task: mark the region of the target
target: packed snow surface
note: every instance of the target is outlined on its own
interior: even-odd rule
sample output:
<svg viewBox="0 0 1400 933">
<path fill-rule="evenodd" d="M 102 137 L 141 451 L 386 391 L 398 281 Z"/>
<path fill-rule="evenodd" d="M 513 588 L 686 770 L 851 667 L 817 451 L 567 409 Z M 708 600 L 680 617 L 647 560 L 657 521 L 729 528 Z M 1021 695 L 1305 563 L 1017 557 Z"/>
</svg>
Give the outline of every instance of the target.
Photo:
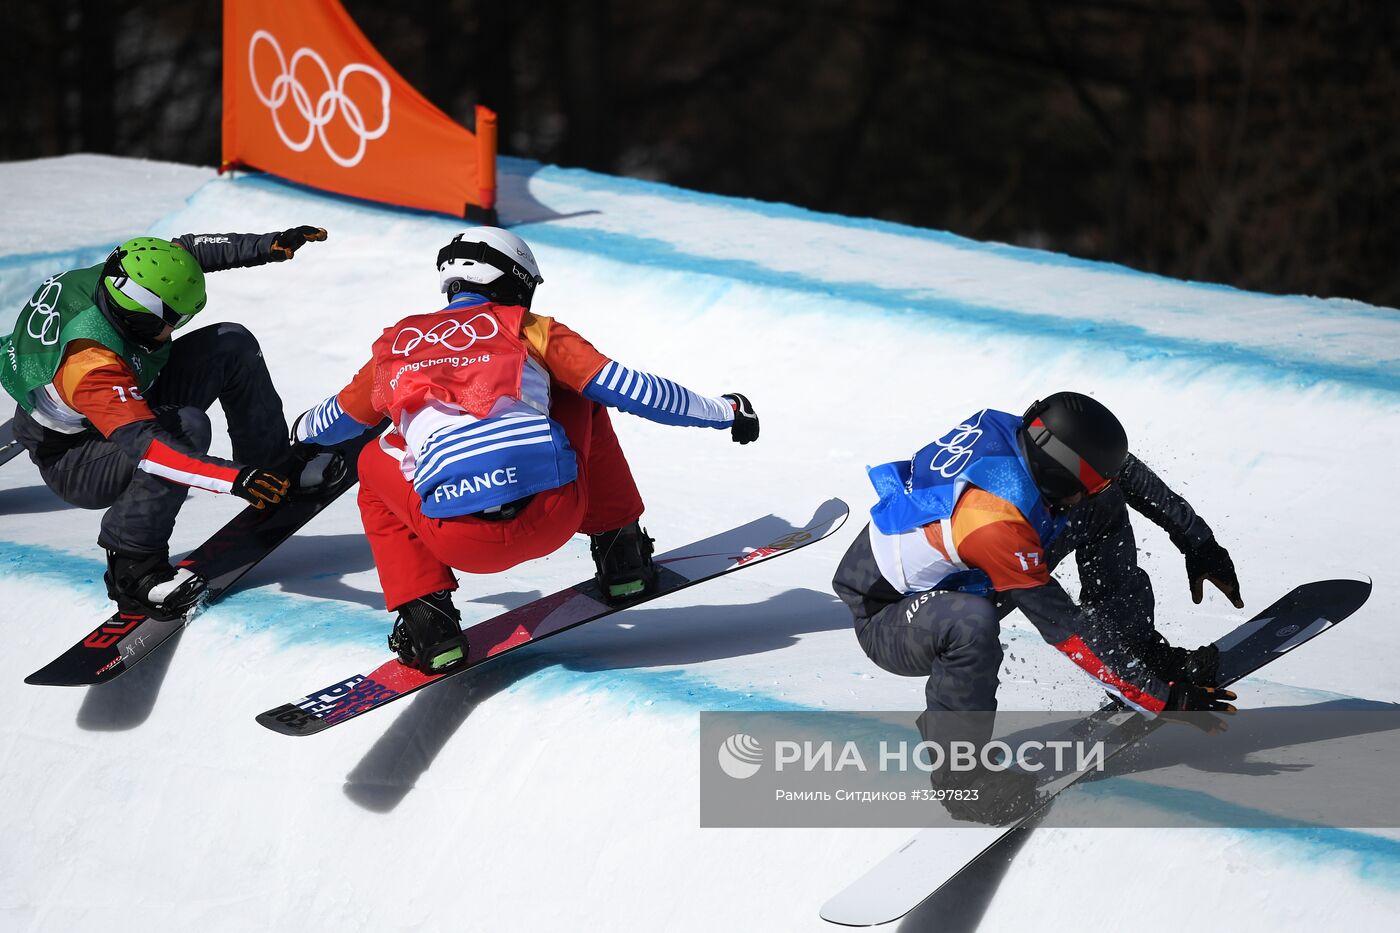
<svg viewBox="0 0 1400 933">
<path fill-rule="evenodd" d="M 833 494 L 852 503 L 853 520 L 827 543 L 581 628 L 325 734 L 295 741 L 261 729 L 253 715 L 383 660 L 388 622 L 352 495 L 344 497 L 161 653 L 109 686 L 84 690 L 24 686 L 22 679 L 79 638 L 107 612 L 95 539 L 100 513 L 70 509 L 47 491 L 27 458 L 0 469 L 0 599 L 7 608 L 7 649 L 0 653 L 0 929 L 426 929 L 793 930 L 823 928 L 819 905 L 909 836 L 909 830 L 700 830 L 697 713 L 700 709 L 921 709 L 923 681 L 884 674 L 862 655 L 827 583 L 873 499 L 862 467 L 905 456 L 983 406 L 1013 411 L 1060 388 L 1093 393 L 1123 418 L 1135 451 L 1200 510 L 1235 557 L 1248 606 L 1256 610 L 1304 580 L 1369 573 L 1377 582 L 1371 602 L 1352 620 L 1241 686 L 1242 704 L 1400 701 L 1398 508 L 1389 488 L 1400 458 L 1400 312 L 1347 301 L 1253 294 L 930 232 L 504 159 L 502 218 L 533 245 L 545 278 L 535 309 L 563 320 L 613 358 L 708 393 L 745 392 L 764 420 L 760 442 L 740 448 L 719 431 L 668 428 L 619 414 L 613 419 L 649 506 L 644 522 L 664 549 L 771 512 L 799 520 Z M 0 165 L 0 329 L 47 274 L 97 260 L 128 235 L 274 230 L 311 222 L 331 232 L 290 263 L 212 275 L 206 321 L 239 320 L 257 334 L 290 416 L 338 390 L 367 357 L 371 340 L 398 317 L 440 307 L 433 258 L 461 221 L 332 198 L 264 178 L 131 160 L 82 156 Z M 1231 931 L 1380 927 L 1400 912 L 1400 843 L 1381 832 L 1047 831 L 1034 832 L 997 887 L 960 928 L 1063 930 L 1174 930 L 1201 920 Z M 1002 708 L 1094 708 L 1102 695 L 1016 616 L 1006 623 Z M 1192 606 L 1180 556 L 1156 527 L 1135 522 L 1166 635 L 1193 647 L 1245 618 L 1217 593 Z M 480 619 L 590 575 L 586 541 L 577 539 L 553 557 L 494 577 L 464 578 L 458 604 Z M 238 510 L 238 500 L 194 493 L 183 511 L 172 548 L 190 550 Z"/>
</svg>

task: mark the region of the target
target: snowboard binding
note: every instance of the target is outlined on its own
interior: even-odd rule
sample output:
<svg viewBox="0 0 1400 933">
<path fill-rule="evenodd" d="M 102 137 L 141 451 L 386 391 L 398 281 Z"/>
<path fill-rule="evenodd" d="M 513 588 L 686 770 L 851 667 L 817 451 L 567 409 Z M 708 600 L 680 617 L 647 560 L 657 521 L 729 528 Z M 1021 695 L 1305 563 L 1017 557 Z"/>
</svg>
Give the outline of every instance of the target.
<svg viewBox="0 0 1400 933">
<path fill-rule="evenodd" d="M 388 647 L 395 652 L 400 662 L 430 675 L 443 673 L 465 663 L 468 657 L 468 641 L 460 626 L 460 614 L 452 602 L 450 590 L 442 590 L 418 598 L 399 607 L 398 614 L 388 640 Z"/>
<path fill-rule="evenodd" d="M 169 562 L 168 552 L 135 555 L 107 549 L 108 571 L 103 575 L 109 597 L 116 603 L 119 613 L 128 616 L 148 617 L 160 621 L 169 621 L 180 618 L 193 609 L 209 588 L 206 580 L 186 567 L 172 567 Z"/>
<path fill-rule="evenodd" d="M 349 468 L 344 454 L 337 450 L 298 443 L 291 447 L 288 458 L 287 473 L 292 478 L 292 495 L 298 498 L 313 501 L 331 496 L 340 491 L 348 476 Z"/>
<path fill-rule="evenodd" d="M 646 595 L 656 588 L 657 570 L 652 559 L 654 542 L 636 521 L 612 531 L 591 535 L 591 553 L 597 569 L 596 580 L 608 604 L 617 604 Z"/>
</svg>

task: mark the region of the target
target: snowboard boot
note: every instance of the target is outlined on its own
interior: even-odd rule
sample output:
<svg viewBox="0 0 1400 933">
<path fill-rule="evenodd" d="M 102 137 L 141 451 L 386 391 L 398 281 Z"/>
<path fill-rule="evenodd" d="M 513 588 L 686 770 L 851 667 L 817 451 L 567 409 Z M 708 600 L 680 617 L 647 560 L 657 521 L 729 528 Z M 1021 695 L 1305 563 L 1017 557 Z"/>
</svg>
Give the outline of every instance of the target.
<svg viewBox="0 0 1400 933">
<path fill-rule="evenodd" d="M 207 590 L 207 581 L 187 568 L 170 566 L 168 552 L 140 555 L 124 553 L 108 549 L 107 553 L 108 569 L 104 577 L 109 596 L 116 604 L 119 612 L 125 615 L 147 617 L 164 621 L 176 619 L 190 611 Z"/>
<path fill-rule="evenodd" d="M 344 455 L 339 451 L 299 442 L 292 445 L 285 462 L 271 472 L 288 477 L 292 485 L 292 495 L 298 498 L 314 500 L 331 494 L 340 489 L 348 475 L 348 468 Z"/>
<path fill-rule="evenodd" d="M 653 541 L 636 521 L 628 525 L 612 531 L 591 535 L 591 551 L 597 570 L 596 579 L 608 603 L 615 604 L 642 597 L 654 590 L 657 578 L 657 571 L 652 559 Z"/>
<path fill-rule="evenodd" d="M 417 598 L 396 609 L 398 615 L 388 639 L 388 645 L 397 655 L 401 663 L 413 667 L 426 674 L 442 673 L 466 662 L 468 654 L 467 637 L 460 629 L 460 613 L 452 602 L 451 591 L 442 590 Z"/>
</svg>

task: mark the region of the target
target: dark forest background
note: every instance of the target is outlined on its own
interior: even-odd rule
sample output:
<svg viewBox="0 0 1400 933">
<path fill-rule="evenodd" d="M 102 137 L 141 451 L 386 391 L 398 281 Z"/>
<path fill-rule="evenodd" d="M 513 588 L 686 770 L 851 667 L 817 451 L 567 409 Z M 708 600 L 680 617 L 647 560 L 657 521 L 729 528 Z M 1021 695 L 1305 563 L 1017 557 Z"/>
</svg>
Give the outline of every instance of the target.
<svg viewBox="0 0 1400 933">
<path fill-rule="evenodd" d="M 853 215 L 878 217 L 1264 291 L 1346 296 L 1400 307 L 1400 3 L 1309 0 L 993 0 L 977 3 L 900 0 L 537 0 L 528 4 L 465 0 L 345 0 L 346 8 L 390 62 L 437 105 L 467 124 L 478 101 L 499 111 L 502 153 Z M 0 65 L 7 91 L 0 131 L 0 159 L 21 159 L 85 150 L 214 165 L 219 158 L 221 7 L 211 0 L 51 0 L 45 4 L 5 0 Z"/>
</svg>

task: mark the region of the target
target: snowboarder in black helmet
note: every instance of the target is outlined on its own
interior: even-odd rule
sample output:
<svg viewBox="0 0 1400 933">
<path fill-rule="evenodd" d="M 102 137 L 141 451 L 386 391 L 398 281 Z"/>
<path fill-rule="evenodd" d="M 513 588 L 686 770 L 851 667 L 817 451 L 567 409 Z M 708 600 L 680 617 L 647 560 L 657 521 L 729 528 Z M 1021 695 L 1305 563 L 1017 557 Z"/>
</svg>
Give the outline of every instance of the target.
<svg viewBox="0 0 1400 933">
<path fill-rule="evenodd" d="M 99 265 L 56 274 L 45 280 L 20 312 L 13 333 L 0 340 L 0 383 L 17 404 L 15 431 L 48 486 L 65 501 L 80 508 L 106 509 L 98 541 L 107 554 L 106 588 L 122 614 L 172 619 L 187 610 L 205 590 L 205 582 L 187 569 L 170 566 L 168 544 L 178 512 L 190 487 L 237 495 L 259 509 L 280 503 L 303 465 L 291 449 L 282 407 L 254 336 L 238 323 L 214 323 L 173 341 L 172 336 L 206 306 L 205 273 L 290 259 L 302 244 L 327 238 L 322 228 L 305 226 L 266 234 L 185 235 L 172 240 L 141 236 L 123 242 Z M 226 413 L 235 461 L 207 456 L 212 431 L 206 411 L 217 399 Z"/>
<path fill-rule="evenodd" d="M 1212 644 L 1190 651 L 1170 645 L 1155 628 L 1153 584 L 1138 563 L 1129 506 L 1166 530 L 1184 554 L 1193 597 L 1199 602 L 1202 582 L 1209 579 L 1239 607 L 1243 606 L 1232 561 L 1204 520 L 1129 451 L 1127 435 L 1118 419 L 1095 398 L 1064 391 L 1034 403 L 1022 416 L 987 409 L 976 413 L 909 459 L 873 468 L 869 475 L 879 497 L 867 530 L 856 537 L 837 570 L 832 586 L 852 612 L 859 642 L 872 661 L 895 674 L 927 677 L 926 701 L 929 714 L 994 710 L 1001 662 L 1000 619 L 1019 608 L 1048 642 L 1122 701 L 1151 715 L 1166 710 L 1225 710 L 1233 695 L 1216 689 L 1218 657 Z M 1073 551 L 1082 587 L 1078 606 L 1051 575 L 1052 569 Z M 990 716 L 968 721 L 966 740 L 986 740 Z"/>
</svg>

